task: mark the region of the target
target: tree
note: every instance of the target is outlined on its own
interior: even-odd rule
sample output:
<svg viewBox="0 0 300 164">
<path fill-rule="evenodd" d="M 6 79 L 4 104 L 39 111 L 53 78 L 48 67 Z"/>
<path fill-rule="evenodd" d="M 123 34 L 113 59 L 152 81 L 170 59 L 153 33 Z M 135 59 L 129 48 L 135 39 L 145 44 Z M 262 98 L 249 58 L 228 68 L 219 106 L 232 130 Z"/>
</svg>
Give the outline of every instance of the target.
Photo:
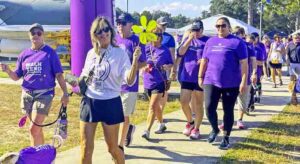
<svg viewBox="0 0 300 164">
<path fill-rule="evenodd" d="M 271 3 L 267 5 L 267 9 L 271 11 L 269 12 L 274 12 L 280 16 L 286 16 L 290 18 L 294 18 L 294 20 L 290 20 L 295 22 L 294 29 L 295 27 L 295 31 L 296 30 L 300 28 L 300 0 L 272 0 L 272 2 Z"/>
</svg>

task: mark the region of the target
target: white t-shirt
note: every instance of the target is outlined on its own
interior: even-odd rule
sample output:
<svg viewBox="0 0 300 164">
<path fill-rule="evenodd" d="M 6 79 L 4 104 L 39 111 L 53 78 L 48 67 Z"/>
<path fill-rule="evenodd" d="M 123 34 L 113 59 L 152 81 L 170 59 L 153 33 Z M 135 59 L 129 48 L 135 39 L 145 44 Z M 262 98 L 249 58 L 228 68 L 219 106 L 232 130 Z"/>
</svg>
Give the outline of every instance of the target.
<svg viewBox="0 0 300 164">
<path fill-rule="evenodd" d="M 86 92 L 86 96 L 94 99 L 98 99 L 105 100 L 115 98 L 120 96 L 121 88 L 122 83 L 124 82 L 128 85 L 127 78 L 128 74 L 130 73 L 131 65 L 128 55 L 121 48 L 110 46 L 106 49 L 101 49 L 102 56 L 104 53 L 103 61 L 99 64 L 100 57 L 96 53 L 93 48 L 88 52 L 83 70 L 80 76 L 87 76 L 92 68 L 95 67 L 94 72 L 94 76 L 93 74 L 91 84 L 89 84 Z"/>
<path fill-rule="evenodd" d="M 271 45 L 271 52 L 270 59 L 272 63 L 283 63 L 283 61 L 281 51 L 284 47 L 285 46 L 281 43 L 279 43 L 273 42 Z"/>
</svg>

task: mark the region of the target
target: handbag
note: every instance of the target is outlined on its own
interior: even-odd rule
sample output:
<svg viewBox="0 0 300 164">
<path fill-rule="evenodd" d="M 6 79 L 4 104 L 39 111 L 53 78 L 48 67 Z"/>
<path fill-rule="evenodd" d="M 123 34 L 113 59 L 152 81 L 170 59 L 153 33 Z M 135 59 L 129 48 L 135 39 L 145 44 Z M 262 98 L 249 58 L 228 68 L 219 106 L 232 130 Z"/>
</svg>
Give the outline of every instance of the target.
<svg viewBox="0 0 300 164">
<path fill-rule="evenodd" d="M 80 76 L 78 80 L 79 90 L 80 88 L 80 94 L 81 96 L 85 96 L 86 91 L 88 87 L 88 84 L 90 84 L 92 79 L 94 75 L 95 64 L 94 66 L 90 71 L 88 75 L 89 76 Z M 101 55 L 99 61 L 99 63 L 100 65 L 105 55 L 106 51 L 102 54 L 104 55 Z"/>
</svg>

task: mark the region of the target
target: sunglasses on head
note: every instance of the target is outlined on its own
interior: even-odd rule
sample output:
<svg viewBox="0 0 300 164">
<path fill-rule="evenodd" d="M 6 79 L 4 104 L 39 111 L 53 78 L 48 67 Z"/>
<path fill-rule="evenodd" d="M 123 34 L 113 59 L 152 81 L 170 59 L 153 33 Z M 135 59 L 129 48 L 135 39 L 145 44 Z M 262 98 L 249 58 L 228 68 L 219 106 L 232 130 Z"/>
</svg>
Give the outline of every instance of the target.
<svg viewBox="0 0 300 164">
<path fill-rule="evenodd" d="M 217 28 L 226 28 L 228 26 L 225 24 L 219 24 L 218 26 L 218 24 L 214 26 Z"/>
<path fill-rule="evenodd" d="M 125 21 L 120 21 L 122 22 L 117 22 L 117 26 L 118 25 L 126 26 L 127 22 Z"/>
<path fill-rule="evenodd" d="M 42 35 L 42 32 L 40 31 L 35 31 L 37 32 L 34 31 L 29 32 L 31 33 L 31 36 L 37 35 L 40 36 Z"/>
<path fill-rule="evenodd" d="M 104 27 L 106 28 L 99 29 L 94 32 L 96 35 L 101 35 L 104 31 L 106 33 L 110 31 L 110 28 L 108 27 Z"/>
</svg>

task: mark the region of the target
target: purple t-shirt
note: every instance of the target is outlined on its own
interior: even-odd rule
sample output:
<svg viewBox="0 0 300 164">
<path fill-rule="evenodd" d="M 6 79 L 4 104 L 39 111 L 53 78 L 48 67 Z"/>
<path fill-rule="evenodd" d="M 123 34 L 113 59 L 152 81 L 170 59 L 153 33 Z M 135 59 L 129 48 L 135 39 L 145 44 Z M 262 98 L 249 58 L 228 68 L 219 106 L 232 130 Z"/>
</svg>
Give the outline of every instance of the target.
<svg viewBox="0 0 300 164">
<path fill-rule="evenodd" d="M 55 160 L 56 154 L 56 149 L 51 145 L 41 145 L 39 146 L 23 148 L 19 153 L 19 158 L 17 162 L 15 163 L 20 164 L 50 164 Z"/>
<path fill-rule="evenodd" d="M 45 89 L 54 88 L 55 86 L 55 75 L 58 73 L 63 73 L 63 70 L 58 56 L 54 50 L 53 50 L 50 46 L 46 45 L 39 50 L 33 50 L 29 48 L 23 51 L 19 56 L 16 65 L 15 73 L 16 73 L 18 77 L 23 77 L 23 79 L 22 88 L 26 91 L 40 90 Z M 48 92 L 49 94 L 53 94 L 54 92 L 53 90 L 52 92 Z"/>
<path fill-rule="evenodd" d="M 202 57 L 202 56 L 206 41 L 210 38 L 206 36 L 203 36 L 203 37 L 195 39 L 192 40 L 189 47 L 186 52 L 183 56 L 179 55 L 179 57 L 182 57 L 181 61 L 179 68 L 181 68 L 179 74 L 181 74 L 177 77 L 180 77 L 179 81 L 188 82 L 198 83 L 198 78 L 199 66 L 200 66 L 198 62 Z M 187 39 L 182 42 L 184 43 L 180 45 L 182 46 L 187 40 Z"/>
<path fill-rule="evenodd" d="M 144 80 L 144 88 L 147 89 L 152 89 L 156 87 L 159 84 L 167 79 L 166 76 L 166 72 L 160 68 L 163 67 L 161 66 L 168 64 L 173 64 L 173 62 L 171 54 L 169 50 L 166 46 L 156 47 L 155 47 L 151 45 L 147 45 L 146 48 L 146 50 L 147 66 L 148 64 L 152 66 L 152 71 L 148 72 L 144 72 L 143 76 Z"/>
<path fill-rule="evenodd" d="M 254 50 L 256 58 L 257 61 L 261 61 L 262 62 L 266 60 L 266 51 L 264 45 L 261 43 L 257 43 L 259 44 L 254 45 Z"/>
<path fill-rule="evenodd" d="M 217 36 L 211 37 L 206 43 L 203 54 L 203 58 L 205 58 L 208 60 L 207 67 L 204 78 L 204 84 L 208 84 L 216 86 L 222 88 L 228 88 L 239 87 L 241 80 L 241 75 L 240 60 L 246 59 L 248 56 L 247 52 L 247 48 L 243 40 L 236 37 L 231 34 L 224 38 L 220 38 Z"/>
<path fill-rule="evenodd" d="M 247 81 L 247 85 L 250 85 L 251 83 L 251 75 L 253 70 L 252 65 L 251 57 L 256 57 L 255 55 L 254 48 L 252 43 L 245 42 L 247 47 L 248 57 L 248 74 Z"/>
<path fill-rule="evenodd" d="M 265 61 L 267 58 L 267 52 L 265 46 L 262 42 L 258 42 L 258 44 L 261 50 L 262 56 L 262 61 Z"/>
<path fill-rule="evenodd" d="M 128 54 L 131 64 L 133 60 L 133 53 L 135 49 L 138 45 L 141 47 L 141 51 L 142 53 L 139 59 L 139 62 L 145 62 L 146 60 L 145 50 L 145 46 L 142 44 L 139 45 L 139 40 L 138 36 L 134 35 L 131 35 L 131 36 L 127 38 L 123 38 L 118 34 L 117 33 L 116 40 L 116 44 Z M 138 92 L 139 76 L 139 72 L 137 72 L 136 78 L 136 82 L 131 87 L 126 84 L 123 84 L 121 88 L 122 92 Z"/>
</svg>

